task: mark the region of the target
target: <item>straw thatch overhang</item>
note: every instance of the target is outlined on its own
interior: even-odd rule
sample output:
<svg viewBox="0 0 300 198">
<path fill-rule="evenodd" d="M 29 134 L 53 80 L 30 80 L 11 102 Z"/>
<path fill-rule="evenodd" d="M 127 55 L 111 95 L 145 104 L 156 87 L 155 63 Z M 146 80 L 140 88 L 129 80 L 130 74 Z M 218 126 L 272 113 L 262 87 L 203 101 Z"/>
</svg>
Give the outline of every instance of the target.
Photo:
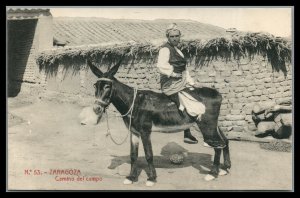
<svg viewBox="0 0 300 198">
<path fill-rule="evenodd" d="M 209 65 L 210 62 L 219 59 L 229 61 L 234 60 L 238 62 L 244 58 L 253 59 L 255 55 L 259 55 L 265 57 L 271 65 L 273 70 L 277 72 L 282 71 L 286 77 L 287 71 L 287 63 L 291 61 L 291 42 L 284 38 L 262 33 L 247 33 L 243 34 L 237 34 L 230 37 L 222 37 L 206 40 L 199 40 L 195 39 L 182 41 L 179 47 L 187 58 L 194 63 L 190 65 L 197 67 L 205 65 Z M 98 65 L 110 65 L 118 61 L 121 55 L 125 54 L 124 64 L 133 64 L 137 61 L 141 61 L 147 63 L 154 63 L 157 58 L 158 52 L 162 43 L 158 44 L 147 42 L 142 43 L 134 42 L 130 42 L 126 43 L 110 44 L 89 45 L 56 49 L 42 52 L 37 58 L 37 63 L 41 70 L 45 70 L 47 74 L 56 74 L 59 65 L 61 65 L 67 70 L 72 69 L 74 73 L 78 72 L 85 63 L 86 59 L 90 59 Z"/>
</svg>

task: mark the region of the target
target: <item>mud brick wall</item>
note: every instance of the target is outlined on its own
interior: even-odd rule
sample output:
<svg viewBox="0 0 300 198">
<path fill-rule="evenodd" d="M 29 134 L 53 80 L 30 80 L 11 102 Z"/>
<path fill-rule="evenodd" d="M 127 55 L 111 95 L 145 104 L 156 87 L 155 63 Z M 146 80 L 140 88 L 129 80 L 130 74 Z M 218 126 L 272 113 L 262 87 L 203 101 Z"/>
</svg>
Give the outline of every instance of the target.
<svg viewBox="0 0 300 198">
<path fill-rule="evenodd" d="M 289 72 L 286 79 L 282 73 L 273 72 L 271 66 L 261 57 L 255 57 L 253 61 L 241 60 L 239 65 L 236 61 L 227 62 L 221 61 L 213 61 L 210 65 L 195 69 L 194 67 L 189 66 L 190 73 L 197 85 L 199 85 L 216 88 L 222 95 L 223 99 L 220 112 L 219 121 L 219 125 L 222 130 L 226 132 L 254 132 L 256 128 L 252 120 L 251 113 L 254 103 L 261 102 L 277 99 L 287 99 L 292 97 L 292 76 L 291 65 L 288 65 Z M 78 75 L 67 75 L 63 76 L 59 74 L 62 70 L 59 71 L 57 76 L 48 79 L 48 88 L 59 92 L 78 95 L 85 100 L 90 103 L 94 95 L 94 89 L 93 85 L 97 80 L 93 73 L 83 65 Z M 154 64 L 146 64 L 141 62 L 137 62 L 133 65 L 122 65 L 115 77 L 127 85 L 141 89 L 152 90 L 160 93 L 159 74 Z M 103 72 L 107 71 L 107 67 L 100 67 Z"/>
</svg>

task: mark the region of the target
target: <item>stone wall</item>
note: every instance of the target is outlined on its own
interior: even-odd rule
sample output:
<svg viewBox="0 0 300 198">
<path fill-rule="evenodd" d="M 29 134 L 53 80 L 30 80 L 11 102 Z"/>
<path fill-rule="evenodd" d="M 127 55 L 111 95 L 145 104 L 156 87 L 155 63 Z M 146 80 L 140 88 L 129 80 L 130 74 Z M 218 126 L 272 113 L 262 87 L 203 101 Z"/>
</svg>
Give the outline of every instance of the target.
<svg viewBox="0 0 300 198">
<path fill-rule="evenodd" d="M 191 74 L 196 80 L 197 83 L 202 85 L 215 88 L 222 94 L 223 98 L 219 120 L 219 126 L 226 132 L 230 131 L 237 132 L 248 132 L 255 131 L 256 128 L 252 120 L 251 112 L 255 103 L 278 99 L 286 99 L 292 97 L 292 70 L 289 71 L 286 79 L 282 73 L 273 72 L 270 64 L 261 57 L 255 57 L 255 59 L 250 62 L 247 60 L 242 60 L 239 65 L 235 62 L 230 62 L 226 63 L 221 61 L 215 61 L 209 66 L 194 70 Z M 292 69 L 291 64 L 287 68 Z"/>
<path fill-rule="evenodd" d="M 219 119 L 219 125 L 224 132 L 248 132 L 255 131 L 256 128 L 252 120 L 251 113 L 253 105 L 258 102 L 262 102 L 279 98 L 284 99 L 292 97 L 292 76 L 291 65 L 287 66 L 290 70 L 286 79 L 282 73 L 272 72 L 271 65 L 261 57 L 255 57 L 253 61 L 245 60 L 241 60 L 239 64 L 235 61 L 228 62 L 220 61 L 213 61 L 210 65 L 195 69 L 194 67 L 189 66 L 190 73 L 195 80 L 196 84 L 204 86 L 216 88 L 222 94 L 223 98 Z M 61 68 L 57 76 L 48 79 L 48 87 L 53 91 L 62 92 L 81 96 L 81 98 L 87 102 L 91 102 L 94 95 L 94 90 L 93 85 L 97 79 L 89 69 L 82 66 L 78 76 L 69 72 L 63 79 L 61 73 Z M 137 62 L 133 65 L 122 65 L 115 76 L 122 82 L 130 86 L 140 89 L 146 89 L 156 91 L 160 91 L 159 78 L 159 74 L 154 64 L 149 65 Z M 103 67 L 102 72 L 108 70 Z"/>
</svg>

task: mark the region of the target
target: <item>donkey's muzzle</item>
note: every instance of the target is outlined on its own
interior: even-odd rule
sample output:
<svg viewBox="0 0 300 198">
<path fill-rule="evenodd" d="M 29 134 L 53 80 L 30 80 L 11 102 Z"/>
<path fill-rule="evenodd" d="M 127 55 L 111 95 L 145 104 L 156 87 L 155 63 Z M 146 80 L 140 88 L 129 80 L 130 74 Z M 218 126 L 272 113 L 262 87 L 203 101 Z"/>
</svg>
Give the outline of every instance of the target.
<svg viewBox="0 0 300 198">
<path fill-rule="evenodd" d="M 110 102 L 109 101 L 107 102 L 104 101 L 99 99 L 96 99 L 94 103 L 95 105 L 99 105 L 100 106 L 104 109 L 108 106 Z"/>
<path fill-rule="evenodd" d="M 97 104 L 95 104 L 94 103 L 93 108 L 94 113 L 98 115 L 99 116 L 101 116 L 104 111 L 105 111 L 105 107 L 104 109 L 101 105 Z"/>
</svg>

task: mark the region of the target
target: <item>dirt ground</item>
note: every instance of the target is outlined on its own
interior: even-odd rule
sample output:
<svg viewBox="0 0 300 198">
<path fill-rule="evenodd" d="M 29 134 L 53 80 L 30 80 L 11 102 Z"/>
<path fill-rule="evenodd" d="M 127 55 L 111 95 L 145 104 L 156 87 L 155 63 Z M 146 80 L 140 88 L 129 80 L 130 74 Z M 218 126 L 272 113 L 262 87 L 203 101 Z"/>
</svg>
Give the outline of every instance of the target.
<svg viewBox="0 0 300 198">
<path fill-rule="evenodd" d="M 124 185 L 123 180 L 130 170 L 129 139 L 122 145 L 115 145 L 110 138 L 105 136 L 107 131 L 106 118 L 102 119 L 98 126 L 88 126 L 80 125 L 78 116 L 83 107 L 75 104 L 44 100 L 20 100 L 20 98 L 8 98 L 8 129 L 7 133 L 8 149 L 8 190 L 135 190 L 207 190 L 211 191 L 218 190 L 293 190 L 293 152 L 278 152 L 261 149 L 257 142 L 230 141 L 230 149 L 232 165 L 230 175 L 220 176 L 215 180 L 208 182 L 203 179 L 211 167 L 214 153 L 213 149 L 204 147 L 202 138 L 196 131 L 192 131 L 199 140 L 198 144 L 192 145 L 183 143 L 183 133 L 152 133 L 152 140 L 154 155 L 154 163 L 158 174 L 157 183 L 152 187 L 145 187 L 147 176 L 147 167 L 144 155 L 142 143 L 140 141 L 139 154 L 140 173 L 138 182 L 131 185 Z M 109 119 L 109 125 L 113 138 L 120 142 L 125 138 L 128 132 L 120 118 L 112 116 Z M 172 164 L 169 160 L 169 154 L 175 151 L 187 151 L 184 161 L 181 165 Z M 51 170 L 72 170 L 67 174 L 51 173 Z"/>
</svg>

